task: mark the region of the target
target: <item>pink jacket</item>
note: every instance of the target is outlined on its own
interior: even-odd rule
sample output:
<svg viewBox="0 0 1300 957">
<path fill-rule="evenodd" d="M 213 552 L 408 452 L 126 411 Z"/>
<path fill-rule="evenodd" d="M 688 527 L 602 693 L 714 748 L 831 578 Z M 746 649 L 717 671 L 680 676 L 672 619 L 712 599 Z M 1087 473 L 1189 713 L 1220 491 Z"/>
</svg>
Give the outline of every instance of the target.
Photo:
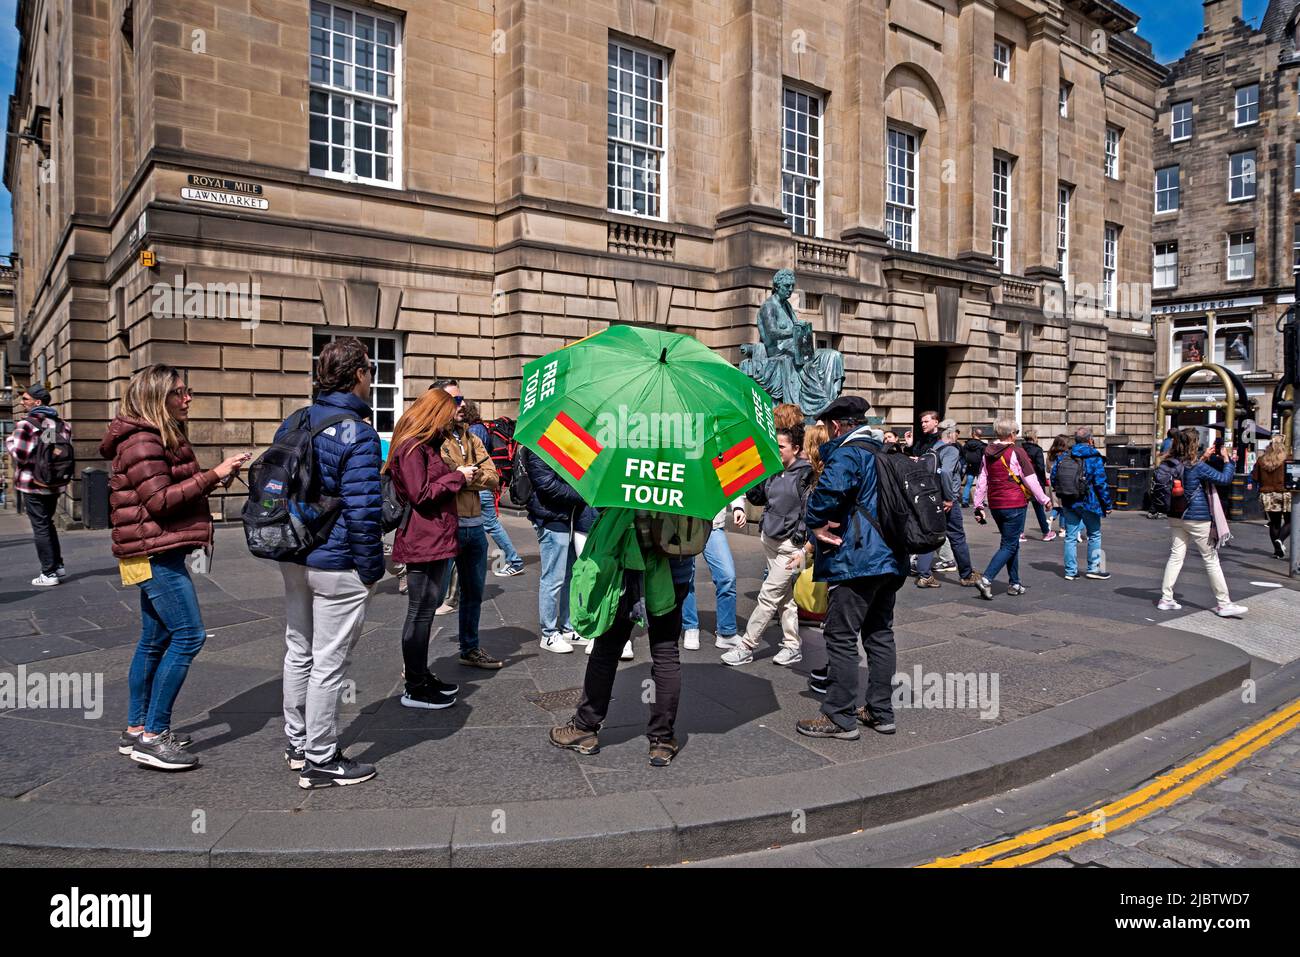
<svg viewBox="0 0 1300 957">
<path fill-rule="evenodd" d="M 1028 469 L 1022 465 L 1021 458 L 1028 459 L 1024 452 L 1016 446 L 992 442 L 985 451 L 984 463 L 974 489 L 973 504 L 975 508 L 987 507 L 1001 509 L 1022 508 L 1029 504 L 1029 498 L 1021 491 L 1020 484 L 1044 506 L 1051 508 L 1051 499 L 1044 493 L 1030 462 Z M 1010 475 L 1004 465 L 1009 459 L 1002 454 L 1009 448 L 1013 450 L 1009 458 Z M 1012 473 L 1020 480 L 1019 484 L 1011 477 Z"/>
</svg>

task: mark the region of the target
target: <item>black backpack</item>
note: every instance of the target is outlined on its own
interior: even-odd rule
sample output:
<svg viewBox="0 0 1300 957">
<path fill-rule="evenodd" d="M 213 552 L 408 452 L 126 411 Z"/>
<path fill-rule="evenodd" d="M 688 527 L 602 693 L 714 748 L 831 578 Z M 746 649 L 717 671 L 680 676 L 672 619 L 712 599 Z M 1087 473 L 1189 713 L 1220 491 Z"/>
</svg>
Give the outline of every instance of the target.
<svg viewBox="0 0 1300 957">
<path fill-rule="evenodd" d="M 1087 497 L 1090 485 L 1084 460 L 1072 454 L 1065 454 L 1057 460 L 1055 488 L 1063 503 L 1079 501 Z"/>
<path fill-rule="evenodd" d="M 74 448 L 58 417 L 28 417 L 28 421 L 37 431 L 36 443 L 28 463 L 34 484 L 51 489 L 59 489 L 69 484 L 74 477 L 76 461 Z"/>
<path fill-rule="evenodd" d="M 503 416 L 497 419 L 484 423 L 488 436 L 486 449 L 499 474 L 501 487 L 510 488 L 514 472 L 514 461 L 518 445 L 514 438 L 515 420 Z"/>
<path fill-rule="evenodd" d="M 250 467 L 248 485 L 250 492 L 241 514 L 249 550 L 254 556 L 279 561 L 290 561 L 303 557 L 327 541 L 341 511 L 341 498 L 320 495 L 320 481 L 315 469 L 314 438 L 332 426 L 357 417 L 347 413 L 330 416 L 314 429 L 310 426 L 310 408 L 304 408 L 290 426 Z"/>
<path fill-rule="evenodd" d="M 1185 463 L 1175 459 L 1166 459 L 1155 470 L 1150 494 L 1151 512 L 1167 515 L 1172 518 L 1180 518 L 1185 511 L 1187 504 L 1182 485 L 1185 472 Z"/>
<path fill-rule="evenodd" d="M 381 516 L 381 526 L 385 534 L 396 530 L 405 531 L 412 512 L 412 506 L 401 494 L 393 481 L 391 471 L 381 471 L 381 495 L 382 499 Z M 427 455 L 427 446 L 419 445 L 422 455 Z M 390 462 L 394 451 L 390 450 Z"/>
<path fill-rule="evenodd" d="M 879 453 L 862 442 L 843 443 L 865 448 L 872 453 L 876 464 L 878 521 L 863 508 L 857 509 L 882 536 L 893 551 L 911 554 L 925 554 L 940 548 L 946 537 L 946 515 L 943 509 L 943 497 L 938 478 L 927 462 L 914 460 L 906 455 Z"/>
<path fill-rule="evenodd" d="M 532 496 L 532 483 L 526 467 L 528 451 L 525 446 L 515 443 L 516 447 L 511 461 L 511 477 L 508 484 L 511 501 L 515 506 L 526 507 Z"/>
</svg>

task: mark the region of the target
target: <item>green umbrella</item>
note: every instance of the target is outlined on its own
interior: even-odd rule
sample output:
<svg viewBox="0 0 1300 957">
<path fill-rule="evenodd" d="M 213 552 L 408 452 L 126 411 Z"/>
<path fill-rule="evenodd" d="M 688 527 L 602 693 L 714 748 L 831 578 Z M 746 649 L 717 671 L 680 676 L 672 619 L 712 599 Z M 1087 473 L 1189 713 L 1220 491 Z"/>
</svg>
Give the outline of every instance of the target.
<svg viewBox="0 0 1300 957">
<path fill-rule="evenodd" d="M 593 507 L 632 507 L 710 519 L 737 495 L 781 469 L 770 398 L 755 382 L 691 337 L 630 326 L 615 326 L 526 364 L 523 374 L 523 387 L 515 438 L 538 454 Z"/>
</svg>

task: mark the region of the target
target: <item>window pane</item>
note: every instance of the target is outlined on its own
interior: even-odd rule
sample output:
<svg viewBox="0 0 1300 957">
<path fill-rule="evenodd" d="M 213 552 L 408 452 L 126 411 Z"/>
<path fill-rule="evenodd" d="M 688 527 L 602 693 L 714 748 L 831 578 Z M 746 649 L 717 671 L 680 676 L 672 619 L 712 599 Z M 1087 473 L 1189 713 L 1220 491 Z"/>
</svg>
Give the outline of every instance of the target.
<svg viewBox="0 0 1300 957">
<path fill-rule="evenodd" d="M 372 159 L 370 154 L 358 152 L 355 156 L 356 175 L 367 178 L 372 178 Z"/>
<path fill-rule="evenodd" d="M 321 144 L 312 144 L 310 147 L 310 168 L 317 170 L 325 170 L 328 166 L 328 147 Z"/>
</svg>

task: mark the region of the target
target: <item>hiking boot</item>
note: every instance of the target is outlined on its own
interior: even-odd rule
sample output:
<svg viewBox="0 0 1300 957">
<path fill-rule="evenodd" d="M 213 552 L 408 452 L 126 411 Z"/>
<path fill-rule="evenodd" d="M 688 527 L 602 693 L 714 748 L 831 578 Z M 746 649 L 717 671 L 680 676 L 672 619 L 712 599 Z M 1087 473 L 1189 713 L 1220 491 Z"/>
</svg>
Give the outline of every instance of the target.
<svg viewBox="0 0 1300 957">
<path fill-rule="evenodd" d="M 842 729 L 824 714 L 819 714 L 813 718 L 800 720 L 796 724 L 796 732 L 809 737 L 826 738 L 834 738 L 846 740 L 857 740 L 860 736 L 860 732 L 856 726 L 848 730 Z"/>
<path fill-rule="evenodd" d="M 285 748 L 284 757 L 286 763 L 291 770 L 300 770 L 306 765 L 306 755 L 304 750 L 300 748 L 294 748 L 291 744 Z"/>
<path fill-rule="evenodd" d="M 857 709 L 855 713 L 858 722 L 863 725 L 882 734 L 892 734 L 896 733 L 896 723 L 892 720 L 884 721 L 871 716 L 865 706 Z"/>
<path fill-rule="evenodd" d="M 746 665 L 753 662 L 753 654 L 751 649 L 741 644 L 724 653 L 721 657 L 722 663 L 734 666 Z"/>
<path fill-rule="evenodd" d="M 651 741 L 649 749 L 649 765 L 655 767 L 667 767 L 672 761 L 680 748 L 674 739 Z"/>
<path fill-rule="evenodd" d="M 485 652 L 479 647 L 466 652 L 462 652 L 458 660 L 460 664 L 489 670 L 501 669 L 505 663 Z"/>
<path fill-rule="evenodd" d="M 335 786 L 344 786 L 368 781 L 376 775 L 375 766 L 357 762 L 344 756 L 342 752 L 336 750 L 335 754 L 325 761 L 319 763 L 308 760 L 300 774 L 298 784 L 301 789 L 316 789 Z"/>
<path fill-rule="evenodd" d="M 552 744 L 558 747 L 575 751 L 585 755 L 591 755 L 599 752 L 597 733 L 576 727 L 576 717 L 560 727 L 552 728 L 549 733 L 549 739 Z"/>
<path fill-rule="evenodd" d="M 960 579 L 959 584 L 964 587 L 977 587 L 980 580 L 979 576 L 972 572 L 971 574 L 964 578 Z"/>
<path fill-rule="evenodd" d="M 941 587 L 941 583 L 934 574 L 927 576 L 918 578 L 916 582 L 916 587 L 921 588 L 937 588 Z"/>
<path fill-rule="evenodd" d="M 1014 583 L 1008 587 L 1007 594 L 1013 596 L 1021 596 L 1027 592 L 1027 587 L 1020 583 Z"/>
<path fill-rule="evenodd" d="M 183 771 L 198 766 L 198 759 L 191 753 L 181 748 L 170 730 L 161 733 L 150 741 L 145 742 L 143 734 L 135 741 L 130 756 L 134 761 L 167 771 Z"/>
<path fill-rule="evenodd" d="M 118 753 L 127 757 L 131 754 L 135 744 L 143 732 L 133 732 L 124 729 L 119 738 Z M 186 735 L 179 735 L 173 734 L 173 739 L 177 747 L 183 749 L 187 748 L 193 743 L 192 738 Z"/>
<path fill-rule="evenodd" d="M 799 662 L 802 660 L 802 654 L 800 649 L 782 647 L 776 654 L 772 660 L 774 664 L 787 667 Z"/>
<path fill-rule="evenodd" d="M 993 600 L 993 596 L 991 584 L 987 578 L 980 576 L 976 582 L 974 587 L 978 590 L 980 598 L 987 601 Z"/>
</svg>

